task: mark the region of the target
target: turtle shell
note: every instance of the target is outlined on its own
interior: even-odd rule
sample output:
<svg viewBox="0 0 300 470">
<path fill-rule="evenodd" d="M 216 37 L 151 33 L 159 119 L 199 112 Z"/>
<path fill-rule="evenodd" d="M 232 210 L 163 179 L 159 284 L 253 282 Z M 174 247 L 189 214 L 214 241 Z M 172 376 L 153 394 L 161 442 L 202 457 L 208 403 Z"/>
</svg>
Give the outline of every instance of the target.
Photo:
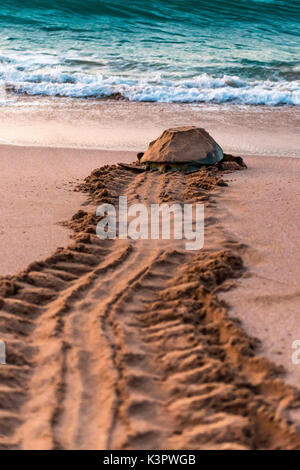
<svg viewBox="0 0 300 470">
<path fill-rule="evenodd" d="M 205 129 L 192 126 L 186 126 L 167 129 L 155 140 L 150 143 L 146 151 L 141 159 L 141 163 L 154 162 L 159 163 L 183 163 L 196 161 L 199 164 L 208 165 L 216 163 L 222 160 L 223 156 L 223 152 L 221 148 L 209 134 Z"/>
</svg>

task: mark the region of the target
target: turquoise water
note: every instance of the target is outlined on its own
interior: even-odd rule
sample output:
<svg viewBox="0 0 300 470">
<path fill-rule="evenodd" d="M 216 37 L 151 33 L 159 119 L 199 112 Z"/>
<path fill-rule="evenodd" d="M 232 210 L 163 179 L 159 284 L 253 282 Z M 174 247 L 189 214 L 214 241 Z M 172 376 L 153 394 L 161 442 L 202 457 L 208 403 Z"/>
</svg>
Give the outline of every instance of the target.
<svg viewBox="0 0 300 470">
<path fill-rule="evenodd" d="M 193 0 L 134 0 L 125 2 L 120 0 L 39 0 L 3 0 L 0 6 L 0 85 L 2 89 L 1 102 L 13 101 L 13 97 L 19 94 L 77 97 L 123 97 L 133 101 L 186 102 L 226 103 L 252 105 L 300 105 L 300 1 L 262 0 L 197 1 Z"/>
</svg>

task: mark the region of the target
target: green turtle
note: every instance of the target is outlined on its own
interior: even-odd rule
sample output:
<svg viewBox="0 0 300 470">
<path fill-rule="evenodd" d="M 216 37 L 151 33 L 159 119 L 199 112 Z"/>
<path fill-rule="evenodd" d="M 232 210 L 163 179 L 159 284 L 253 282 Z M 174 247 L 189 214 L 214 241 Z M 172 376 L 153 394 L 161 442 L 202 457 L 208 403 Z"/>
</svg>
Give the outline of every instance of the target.
<svg viewBox="0 0 300 470">
<path fill-rule="evenodd" d="M 219 162 L 223 159 L 223 152 L 221 148 L 209 134 L 205 129 L 193 126 L 171 128 L 166 130 L 155 140 L 150 143 L 146 152 L 137 154 L 138 159 L 141 164 L 145 164 L 147 169 L 153 170 L 157 169 L 163 172 L 170 171 L 193 171 L 198 170 L 201 165 L 210 165 Z"/>
</svg>

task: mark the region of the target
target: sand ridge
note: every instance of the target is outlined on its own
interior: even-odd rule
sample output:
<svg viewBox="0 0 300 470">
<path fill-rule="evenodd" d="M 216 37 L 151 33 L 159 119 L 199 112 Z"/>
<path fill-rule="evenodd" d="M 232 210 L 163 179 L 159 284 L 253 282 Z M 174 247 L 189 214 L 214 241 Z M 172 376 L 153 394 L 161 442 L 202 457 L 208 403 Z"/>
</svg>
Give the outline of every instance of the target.
<svg viewBox="0 0 300 470">
<path fill-rule="evenodd" d="M 118 195 L 127 195 L 129 201 L 147 203 L 167 201 L 188 202 L 206 201 L 208 208 L 214 205 L 211 196 L 217 187 L 223 187 L 222 172 L 216 167 L 189 175 L 148 172 L 137 174 L 116 166 L 105 166 L 93 172 L 81 186 L 90 195 L 90 207 L 85 211 L 79 211 L 70 222 L 74 235 L 74 243 L 67 248 L 58 250 L 46 260 L 33 263 L 19 275 L 0 279 L 0 332 L 7 345 L 7 366 L 0 368 L 1 405 L 0 416 L 0 448 L 47 449 L 199 449 L 300 449 L 299 432 L 289 418 L 289 409 L 300 407 L 300 392 L 284 383 L 275 365 L 257 355 L 258 342 L 244 333 L 239 323 L 229 318 L 226 305 L 218 300 L 218 291 L 231 287 L 245 269 L 237 247 L 229 249 L 207 249 L 200 252 L 186 252 L 180 240 L 164 243 L 160 241 L 99 240 L 95 234 L 96 217 L 93 204 L 116 201 Z"/>
</svg>

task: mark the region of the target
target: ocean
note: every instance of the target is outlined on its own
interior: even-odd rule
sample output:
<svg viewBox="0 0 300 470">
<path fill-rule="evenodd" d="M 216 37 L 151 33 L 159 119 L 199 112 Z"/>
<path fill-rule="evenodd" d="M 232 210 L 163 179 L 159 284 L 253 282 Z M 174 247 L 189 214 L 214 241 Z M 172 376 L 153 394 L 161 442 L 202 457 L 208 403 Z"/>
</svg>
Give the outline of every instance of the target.
<svg viewBox="0 0 300 470">
<path fill-rule="evenodd" d="M 14 104 L 20 95 L 26 95 L 76 98 L 123 99 L 139 102 L 206 103 L 238 105 L 288 106 L 300 106 L 300 1 L 264 0 L 244 0 L 214 1 L 192 0 L 102 0 L 2 0 L 0 7 L 0 104 Z"/>
</svg>

